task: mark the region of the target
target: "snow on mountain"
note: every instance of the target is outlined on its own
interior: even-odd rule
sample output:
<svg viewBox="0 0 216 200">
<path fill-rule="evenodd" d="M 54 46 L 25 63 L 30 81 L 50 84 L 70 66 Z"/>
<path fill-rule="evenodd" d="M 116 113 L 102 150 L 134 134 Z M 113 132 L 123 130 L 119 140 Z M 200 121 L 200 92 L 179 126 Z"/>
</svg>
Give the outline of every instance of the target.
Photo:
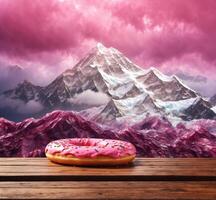
<svg viewBox="0 0 216 200">
<path fill-rule="evenodd" d="M 178 115 L 179 113 L 184 111 L 185 110 L 196 101 L 197 98 L 188 98 L 190 99 L 186 99 L 177 101 L 162 101 L 158 99 L 156 100 L 156 104 L 157 106 L 162 108 L 163 109 L 169 114 L 175 114 L 173 115 L 177 114 Z"/>
<path fill-rule="evenodd" d="M 198 97 L 195 102 L 188 107 L 184 112 L 185 113 L 185 117 L 182 118 L 185 119 L 189 120 L 196 119 L 201 119 L 199 118 L 206 119 L 215 119 L 215 113 L 212 109 L 212 104 L 208 101 L 207 100 L 200 97 Z"/>
<path fill-rule="evenodd" d="M 136 65 L 132 62 L 120 52 L 113 48 L 107 48 L 100 43 L 94 48 L 72 68 L 65 71 L 61 74 L 52 82 L 43 88 L 27 83 L 20 85 L 13 90 L 7 91 L 3 94 L 14 99 L 20 99 L 26 102 L 33 99 L 40 102 L 45 106 L 51 109 L 60 108 L 75 109 L 82 112 L 82 114 L 90 118 L 103 123 L 108 121 L 125 119 L 130 118 L 136 121 L 148 115 L 171 115 L 185 119 L 208 118 L 212 118 L 216 115 L 211 109 L 211 104 L 202 98 L 199 94 L 183 84 L 179 78 L 175 76 L 167 76 L 155 68 L 145 70 Z M 103 98 L 106 96 L 106 101 L 98 101 L 97 98 Z M 95 104 L 92 101 L 105 103 Z M 93 91 L 93 93 L 88 91 Z"/>
<path fill-rule="evenodd" d="M 215 106 L 211 108 L 216 114 L 216 106 Z"/>
<path fill-rule="evenodd" d="M 156 104 L 164 110 L 165 110 L 167 114 L 171 114 L 174 116 L 179 116 L 184 119 L 188 119 L 186 120 L 193 119 L 195 115 L 196 117 L 197 118 L 213 118 L 215 114 L 214 113 L 211 108 L 212 108 L 211 104 L 207 101 L 203 99 L 200 97 L 194 97 L 196 98 L 192 98 L 176 101 L 166 101 L 156 100 Z"/>
<path fill-rule="evenodd" d="M 198 94 L 194 91 L 183 84 L 176 76 L 172 76 L 170 77 L 163 74 L 158 70 L 154 68 L 150 68 L 150 70 L 145 74 L 138 77 L 138 81 L 142 82 L 144 87 L 148 93 L 150 93 L 153 98 L 155 99 L 159 99 L 165 101 L 176 101 L 191 98 L 198 96 Z"/>
<path fill-rule="evenodd" d="M 140 88 L 135 84 L 131 76 L 135 79 L 136 76 L 141 74 L 144 72 L 137 67 L 131 62 L 127 59 L 119 52 L 112 48 L 106 48 L 100 44 L 99 44 L 85 57 L 76 65 L 72 69 L 68 69 L 59 76 L 50 84 L 43 89 L 44 101 L 46 105 L 52 106 L 67 103 L 68 98 L 72 98 L 78 94 L 83 92 L 87 90 L 92 90 L 96 92 L 101 92 L 105 93 L 114 99 L 119 99 L 141 94 Z"/>
</svg>

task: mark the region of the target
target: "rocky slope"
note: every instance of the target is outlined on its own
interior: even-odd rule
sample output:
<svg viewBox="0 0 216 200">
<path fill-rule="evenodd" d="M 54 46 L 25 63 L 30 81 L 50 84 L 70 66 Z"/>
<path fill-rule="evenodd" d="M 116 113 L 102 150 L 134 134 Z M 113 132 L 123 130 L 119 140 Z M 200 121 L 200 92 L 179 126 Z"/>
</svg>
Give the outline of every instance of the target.
<svg viewBox="0 0 216 200">
<path fill-rule="evenodd" d="M 93 122 L 84 119 L 76 113 L 70 112 L 56 111 L 46 115 L 40 119 L 35 119 L 31 118 L 19 123 L 12 122 L 1 118 L 0 121 L 0 157 L 12 157 L 16 156 L 25 157 L 39 157 L 44 156 L 44 147 L 51 141 L 63 138 L 72 138 L 76 137 L 81 138 L 85 137 L 96 138 L 101 138 L 118 139 L 128 141 L 135 145 L 139 156 L 150 157 L 216 157 L 216 121 L 212 120 L 199 120 L 188 125 L 178 124 L 175 128 L 166 118 L 150 117 L 145 118 L 142 122 L 118 131 L 106 129 L 99 126 Z"/>
<path fill-rule="evenodd" d="M 62 138 L 81 137 L 95 137 L 104 138 L 108 137 L 111 138 L 115 137 L 113 132 L 108 130 L 104 130 L 94 123 L 87 121 L 75 113 L 69 112 L 56 111 L 46 115 L 40 119 L 35 119 L 31 118 L 27 119 L 22 122 L 16 123 L 0 118 L 0 156 L 4 156 L 8 157 L 15 156 L 31 157 L 38 156 L 44 156 L 44 149 L 48 142 L 58 139 Z"/>
</svg>

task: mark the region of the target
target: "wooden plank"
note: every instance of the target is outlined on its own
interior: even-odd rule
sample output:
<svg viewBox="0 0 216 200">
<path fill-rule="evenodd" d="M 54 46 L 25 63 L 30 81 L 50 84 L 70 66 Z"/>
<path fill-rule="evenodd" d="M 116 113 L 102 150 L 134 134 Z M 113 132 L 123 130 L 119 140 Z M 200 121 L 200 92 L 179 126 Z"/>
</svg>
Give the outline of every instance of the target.
<svg viewBox="0 0 216 200">
<path fill-rule="evenodd" d="M 202 164 L 206 164 L 206 162 L 215 163 L 216 163 L 215 158 L 145 158 L 137 157 L 136 160 L 136 162 L 147 163 L 153 163 L 157 162 L 165 164 L 178 163 L 190 164 L 191 162 L 192 161 L 197 162 L 197 161 Z M 40 157 L 35 158 L 31 158 L 15 157 L 0 157 L 0 163 L 5 165 L 13 163 L 26 163 L 26 160 L 28 160 L 28 163 L 32 163 L 32 162 L 40 164 L 47 164 L 47 162 L 50 162 L 45 158 L 38 158 Z"/>
<path fill-rule="evenodd" d="M 53 163 L 49 161 L 45 158 L 0 158 L 0 181 L 28 181 L 26 180 L 42 181 L 48 180 L 49 181 L 66 180 L 70 181 L 77 180 L 124 180 L 194 180 L 216 180 L 216 159 L 199 158 L 185 159 L 181 158 L 176 159 L 170 158 L 137 158 L 133 164 L 128 166 L 116 167 L 102 167 L 98 168 L 90 167 L 80 167 L 60 165 Z"/>
<path fill-rule="evenodd" d="M 167 199 L 165 200 L 175 199 L 184 200 L 182 199 L 211 200 L 216 200 L 216 182 L 166 182 L 168 181 L 161 182 L 141 182 L 123 182 L 117 181 L 119 182 L 0 182 L 0 199 L 21 199 L 25 198 L 32 199 L 126 199 L 150 199 Z"/>
</svg>

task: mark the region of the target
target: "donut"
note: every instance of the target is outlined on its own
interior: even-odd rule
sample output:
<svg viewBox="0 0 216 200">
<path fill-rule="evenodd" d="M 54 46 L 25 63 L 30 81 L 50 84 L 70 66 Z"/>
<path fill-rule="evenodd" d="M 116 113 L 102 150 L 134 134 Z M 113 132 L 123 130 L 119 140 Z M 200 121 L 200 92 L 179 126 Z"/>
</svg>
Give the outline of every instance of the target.
<svg viewBox="0 0 216 200">
<path fill-rule="evenodd" d="M 86 138 L 75 138 L 71 139 L 62 139 L 50 142 L 46 147 L 45 150 L 46 157 L 50 160 L 57 163 L 70 165 L 85 166 L 113 165 L 118 165 L 127 164 L 133 161 L 134 157 L 135 159 L 136 151 L 135 146 L 128 142 L 117 140 L 106 139 Z"/>
</svg>

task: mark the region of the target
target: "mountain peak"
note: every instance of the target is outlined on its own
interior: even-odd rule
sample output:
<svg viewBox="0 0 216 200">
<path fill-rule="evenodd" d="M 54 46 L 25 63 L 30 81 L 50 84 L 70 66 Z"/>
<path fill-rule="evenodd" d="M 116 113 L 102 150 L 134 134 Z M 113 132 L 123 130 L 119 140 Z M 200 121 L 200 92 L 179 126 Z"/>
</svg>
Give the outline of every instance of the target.
<svg viewBox="0 0 216 200">
<path fill-rule="evenodd" d="M 37 86 L 26 80 L 22 81 L 24 82 L 18 84 L 16 88 L 9 90 L 8 90 L 2 93 L 7 97 L 9 97 L 13 99 L 19 99 L 25 102 L 26 103 L 31 100 L 33 100 L 37 101 L 39 97 L 39 93 L 42 87 L 38 86 Z"/>
<path fill-rule="evenodd" d="M 107 47 L 103 44 L 99 42 L 97 43 L 95 48 L 93 48 L 93 52 L 96 52 L 98 54 L 107 55 L 114 54 L 119 53 L 117 54 L 121 53 L 116 49 L 112 47 Z"/>
<path fill-rule="evenodd" d="M 12 65 L 8 66 L 9 70 L 14 71 L 22 71 L 23 69 L 21 66 L 17 65 Z"/>
<path fill-rule="evenodd" d="M 106 48 L 102 43 L 98 42 L 96 46 L 98 50 Z"/>
<path fill-rule="evenodd" d="M 154 74 L 156 76 L 162 81 L 169 82 L 173 80 L 173 78 L 164 74 L 157 69 L 158 68 L 151 67 L 149 70 L 149 72 Z"/>
<path fill-rule="evenodd" d="M 107 47 L 99 43 L 72 68 L 66 70 L 48 85 L 44 87 L 38 87 L 27 81 L 25 81 L 12 90 L 5 92 L 4 95 L 9 98 L 22 100 L 25 102 L 32 100 L 39 101 L 45 108 L 56 109 L 56 108 L 71 109 L 78 111 L 95 107 L 95 101 L 100 99 L 100 104 L 104 106 L 87 112 L 93 112 L 88 116 L 97 116 L 105 121 L 110 120 L 120 120 L 131 115 L 136 121 L 149 114 L 165 114 L 169 116 L 181 117 L 186 115 L 192 118 L 200 117 L 205 110 L 210 119 L 212 116 L 211 112 L 207 112 L 211 107 L 204 103 L 198 107 L 202 110 L 198 113 L 193 110 L 199 102 L 194 103 L 194 99 L 199 97 L 197 93 L 185 85 L 175 76 L 168 76 L 162 73 L 160 69 L 154 68 L 144 69 L 138 66 L 131 61 L 122 53 L 116 49 L 111 47 Z M 192 106 L 185 115 L 184 110 L 190 106 Z M 193 116 L 193 111 L 196 114 Z M 107 103 L 107 96 L 109 101 Z"/>
<path fill-rule="evenodd" d="M 27 86 L 33 86 L 33 84 L 29 81 L 25 79 L 22 83 L 18 84 L 18 85 L 22 86 L 20 85 L 27 85 L 25 86 L 29 85 Z"/>
</svg>

